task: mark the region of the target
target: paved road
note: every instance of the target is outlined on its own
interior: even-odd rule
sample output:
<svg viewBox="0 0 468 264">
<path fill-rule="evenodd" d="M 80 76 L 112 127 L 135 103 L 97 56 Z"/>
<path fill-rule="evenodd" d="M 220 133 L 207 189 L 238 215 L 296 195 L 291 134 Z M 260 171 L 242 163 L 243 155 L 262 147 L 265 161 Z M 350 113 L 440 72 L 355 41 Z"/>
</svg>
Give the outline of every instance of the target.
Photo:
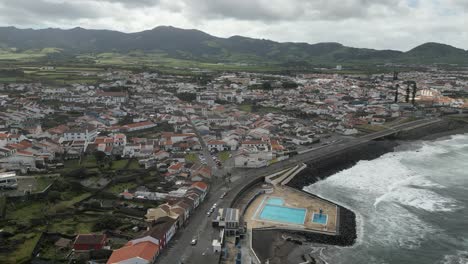
<svg viewBox="0 0 468 264">
<path fill-rule="evenodd" d="M 172 264 L 182 261 L 185 263 L 205 264 L 214 263 L 218 263 L 218 256 L 214 256 L 211 252 L 211 243 L 213 238 L 217 236 L 214 230 L 211 226 L 211 217 L 206 217 L 206 212 L 214 203 L 218 203 L 218 207 L 229 206 L 236 193 L 252 180 L 271 174 L 290 166 L 324 157 L 384 136 L 390 135 L 401 130 L 410 129 L 440 121 L 435 119 L 424 119 L 398 125 L 382 131 L 347 141 L 342 141 L 332 144 L 315 148 L 311 151 L 300 154 L 281 162 L 275 163 L 270 166 L 257 169 L 232 170 L 232 175 L 233 182 L 224 187 L 227 184 L 219 180 L 212 183 L 210 194 L 202 205 L 196 211 L 191 217 L 186 227 L 178 232 L 174 240 L 170 244 L 169 249 L 164 251 L 158 259 L 157 263 Z M 197 246 L 190 246 L 190 240 L 199 234 Z M 229 187 L 228 195 L 222 200 L 218 197 Z"/>
<path fill-rule="evenodd" d="M 211 245 L 212 239 L 218 236 L 215 232 L 211 225 L 212 216 L 208 217 L 206 214 L 213 204 L 216 203 L 220 204 L 222 200 L 220 198 L 221 194 L 227 190 L 227 187 L 223 186 L 225 184 L 218 183 L 211 186 L 211 191 L 204 201 L 191 216 L 187 225 L 187 226 L 179 230 L 169 245 L 158 258 L 157 263 L 172 264 L 180 263 L 177 261 L 181 261 L 184 263 L 217 263 L 217 257 L 211 253 L 212 247 Z M 190 245 L 191 240 L 196 237 L 198 241 L 197 245 L 193 246 Z"/>
<path fill-rule="evenodd" d="M 202 136 L 196 128 L 192 121 L 188 115 L 186 115 L 186 117 L 190 123 L 195 133 L 199 140 L 200 144 L 202 147 L 202 152 L 206 162 L 208 166 L 212 168 L 212 172 L 214 174 L 212 175 L 219 176 L 218 170 L 217 166 L 212 157 L 207 145 Z"/>
</svg>

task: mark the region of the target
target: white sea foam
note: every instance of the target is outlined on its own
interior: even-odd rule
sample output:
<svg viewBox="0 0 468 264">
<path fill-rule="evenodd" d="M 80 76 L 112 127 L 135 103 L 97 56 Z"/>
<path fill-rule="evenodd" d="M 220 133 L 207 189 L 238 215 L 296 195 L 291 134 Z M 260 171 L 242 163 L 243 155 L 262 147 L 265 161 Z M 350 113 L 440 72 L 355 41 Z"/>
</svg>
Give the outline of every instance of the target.
<svg viewBox="0 0 468 264">
<path fill-rule="evenodd" d="M 438 263 L 442 264 L 468 264 L 468 251 L 457 251 L 456 254 L 444 256 L 443 260 Z"/>
<path fill-rule="evenodd" d="M 434 212 L 438 211 L 443 212 L 448 212 L 463 208 L 455 202 L 452 198 L 443 197 L 432 191 L 423 189 L 418 189 L 406 187 L 402 187 L 386 196 L 386 200 L 392 200 L 404 205 L 410 206 L 428 211 Z"/>
<path fill-rule="evenodd" d="M 450 176 L 458 180 L 468 169 L 464 155 L 468 142 L 468 136 L 453 136 L 443 141 L 429 142 L 419 142 L 417 150 L 407 150 L 386 154 L 377 159 L 370 161 L 361 161 L 351 168 L 340 172 L 324 180 L 305 188 L 306 190 L 349 208 L 357 214 L 357 223 L 358 239 L 354 249 L 347 249 L 343 252 L 349 252 L 352 257 L 355 251 L 366 251 L 375 248 L 402 248 L 415 250 L 420 247 L 428 238 L 441 235 L 442 230 L 422 220 L 411 207 L 430 212 L 449 212 L 457 210 L 464 206 L 454 198 L 442 196 L 438 190 L 446 189 L 454 180 L 450 181 Z M 387 262 L 378 256 L 367 256 L 366 262 L 383 263 Z M 348 263 L 360 263 L 351 261 Z"/>
</svg>

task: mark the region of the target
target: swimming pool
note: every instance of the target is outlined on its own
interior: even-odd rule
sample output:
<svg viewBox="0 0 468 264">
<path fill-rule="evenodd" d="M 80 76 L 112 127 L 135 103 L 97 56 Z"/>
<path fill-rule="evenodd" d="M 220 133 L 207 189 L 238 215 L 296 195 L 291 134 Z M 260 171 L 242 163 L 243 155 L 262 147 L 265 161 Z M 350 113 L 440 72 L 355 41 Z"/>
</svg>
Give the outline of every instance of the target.
<svg viewBox="0 0 468 264">
<path fill-rule="evenodd" d="M 327 224 L 328 215 L 326 214 L 313 213 L 313 215 L 312 222 L 325 225 Z"/>
<path fill-rule="evenodd" d="M 295 208 L 275 205 L 269 204 L 267 203 L 263 208 L 259 216 L 260 219 L 291 224 L 304 224 L 306 213 L 306 209 L 302 208 Z"/>
<path fill-rule="evenodd" d="M 273 205 L 277 205 L 280 206 L 284 205 L 284 199 L 276 197 L 271 197 L 267 200 L 267 204 Z"/>
</svg>

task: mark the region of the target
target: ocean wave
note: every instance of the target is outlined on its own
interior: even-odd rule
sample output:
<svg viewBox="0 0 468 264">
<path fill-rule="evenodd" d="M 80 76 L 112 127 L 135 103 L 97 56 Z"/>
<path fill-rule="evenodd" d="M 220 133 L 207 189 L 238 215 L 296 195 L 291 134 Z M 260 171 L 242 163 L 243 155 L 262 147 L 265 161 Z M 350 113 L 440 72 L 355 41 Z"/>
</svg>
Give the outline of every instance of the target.
<svg viewBox="0 0 468 264">
<path fill-rule="evenodd" d="M 445 255 L 443 259 L 438 263 L 443 264 L 468 264 L 468 251 L 457 251 L 456 254 L 450 255 Z"/>
<path fill-rule="evenodd" d="M 363 258 L 355 256 L 356 252 L 366 255 L 366 263 L 394 263 L 391 257 L 380 256 L 377 252 L 383 250 L 392 250 L 396 252 L 417 252 L 424 249 L 424 245 L 434 237 L 439 237 L 444 240 L 448 239 L 437 223 L 430 224 L 427 220 L 427 214 L 420 214 L 419 211 L 451 213 L 466 206 L 456 196 L 452 196 L 450 191 L 454 188 L 461 189 L 468 188 L 466 174 L 468 167 L 466 160 L 468 153 L 468 135 L 461 135 L 438 141 L 426 142 L 419 142 L 403 150 L 386 154 L 372 161 L 359 161 L 355 166 L 337 173 L 304 189 L 334 202 L 345 206 L 356 213 L 357 241 L 353 248 L 342 248 L 336 259 L 331 257 L 331 261 L 340 259 L 338 263 L 362 263 Z M 464 263 L 468 264 L 465 253 L 447 255 L 440 264 Z M 411 254 L 406 254 L 407 259 L 412 259 Z M 444 252 L 439 255 L 441 259 L 445 252 Z"/>
<path fill-rule="evenodd" d="M 384 200 L 397 202 L 398 203 L 416 208 L 421 209 L 432 212 L 451 212 L 463 208 L 456 200 L 439 195 L 432 191 L 424 189 L 420 189 L 405 187 L 401 187 L 394 191 L 386 195 L 385 194 L 385 199 L 381 199 L 380 201 Z"/>
</svg>

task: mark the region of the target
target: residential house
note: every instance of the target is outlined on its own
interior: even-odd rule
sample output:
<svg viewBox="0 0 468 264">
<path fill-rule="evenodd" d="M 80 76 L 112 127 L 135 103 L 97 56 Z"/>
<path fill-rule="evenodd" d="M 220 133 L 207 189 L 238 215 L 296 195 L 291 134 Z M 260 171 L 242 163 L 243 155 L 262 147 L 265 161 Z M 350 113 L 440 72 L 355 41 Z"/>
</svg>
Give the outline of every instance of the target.
<svg viewBox="0 0 468 264">
<path fill-rule="evenodd" d="M 98 132 L 95 127 L 87 126 L 89 127 L 83 127 L 79 128 L 71 129 L 63 133 L 63 141 L 83 141 L 86 143 L 92 142 L 97 137 L 98 133 Z"/>
<path fill-rule="evenodd" d="M 168 172 L 171 174 L 173 174 L 181 172 L 184 167 L 184 163 L 180 162 L 176 162 L 178 163 L 172 164 L 172 165 L 168 167 Z"/>
<path fill-rule="evenodd" d="M 123 247 L 114 251 L 108 260 L 106 264 L 150 264 L 154 263 L 156 259 L 159 254 L 159 243 L 156 239 L 150 240 L 143 240 L 134 240 L 130 241 Z"/>
<path fill-rule="evenodd" d="M 159 241 L 159 246 L 160 250 L 166 247 L 173 237 L 176 232 L 176 226 L 177 220 L 174 219 L 170 217 L 166 216 L 167 217 L 163 217 L 159 218 L 157 222 L 153 223 L 149 230 L 145 233 L 143 237 L 149 236 Z"/>
<path fill-rule="evenodd" d="M 98 250 L 103 248 L 107 243 L 107 236 L 104 234 L 78 234 L 73 243 L 73 249 L 76 251 L 81 251 Z"/>
<path fill-rule="evenodd" d="M 210 151 L 216 151 L 218 152 L 225 151 L 229 150 L 229 147 L 226 142 L 225 142 L 221 140 L 211 140 L 207 142 L 207 146 Z"/>
</svg>

